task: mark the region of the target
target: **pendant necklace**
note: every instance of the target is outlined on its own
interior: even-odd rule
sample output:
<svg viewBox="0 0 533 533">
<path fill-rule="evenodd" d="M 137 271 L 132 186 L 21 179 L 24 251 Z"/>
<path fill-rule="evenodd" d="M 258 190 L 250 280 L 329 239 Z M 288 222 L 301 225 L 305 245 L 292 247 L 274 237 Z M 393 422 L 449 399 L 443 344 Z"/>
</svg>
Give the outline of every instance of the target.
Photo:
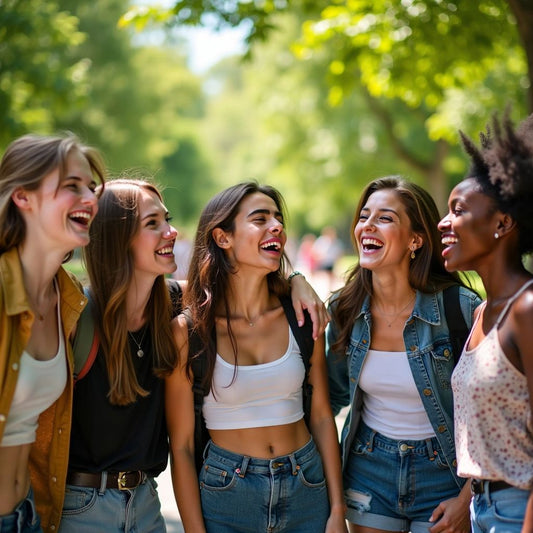
<svg viewBox="0 0 533 533">
<path fill-rule="evenodd" d="M 148 327 L 145 325 L 143 329 L 143 332 L 139 343 L 131 331 L 128 331 L 128 333 L 134 342 L 138 349 L 136 353 L 136 354 L 138 358 L 142 358 L 144 356 L 144 352 L 142 348 L 142 343 L 144 340 Z"/>
<path fill-rule="evenodd" d="M 384 318 L 386 322 L 389 329 L 392 325 L 400 315 L 403 312 L 412 304 L 416 297 L 416 292 L 413 296 L 401 310 L 394 314 L 388 314 L 384 313 L 381 309 L 377 307 L 377 304 L 374 304 L 379 312 Z M 393 317 L 391 321 L 389 323 L 389 320 L 385 317 L 390 317 L 392 316 Z"/>
</svg>

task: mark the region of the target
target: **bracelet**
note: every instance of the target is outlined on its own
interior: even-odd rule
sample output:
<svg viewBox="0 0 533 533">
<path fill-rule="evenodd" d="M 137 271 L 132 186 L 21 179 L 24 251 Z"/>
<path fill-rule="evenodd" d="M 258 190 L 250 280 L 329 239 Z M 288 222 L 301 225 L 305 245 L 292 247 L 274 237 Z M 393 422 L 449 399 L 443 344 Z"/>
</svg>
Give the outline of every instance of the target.
<svg viewBox="0 0 533 533">
<path fill-rule="evenodd" d="M 299 271 L 294 270 L 288 277 L 287 280 L 290 286 L 291 282 L 291 280 L 296 276 L 302 276 L 305 280 L 305 276 Z"/>
</svg>

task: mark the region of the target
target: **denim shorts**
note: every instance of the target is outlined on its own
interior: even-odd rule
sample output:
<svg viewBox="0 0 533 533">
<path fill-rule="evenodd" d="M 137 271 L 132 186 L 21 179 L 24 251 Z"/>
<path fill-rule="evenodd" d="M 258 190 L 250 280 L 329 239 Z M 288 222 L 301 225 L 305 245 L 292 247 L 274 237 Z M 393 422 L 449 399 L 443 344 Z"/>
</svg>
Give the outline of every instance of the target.
<svg viewBox="0 0 533 533">
<path fill-rule="evenodd" d="M 42 529 L 40 523 L 40 518 L 36 512 L 33 493 L 31 487 L 25 499 L 19 503 L 10 515 L 0 515 L 0 533 L 42 533 Z"/>
<path fill-rule="evenodd" d="M 446 461 L 436 438 L 421 440 L 394 440 L 374 431 L 361 421 L 356 434 L 344 473 L 345 498 L 347 506 L 347 518 L 350 522 L 362 526 L 391 531 L 427 532 L 427 528 L 433 525 L 428 519 L 440 502 L 457 496 L 460 490 Z"/>
<path fill-rule="evenodd" d="M 482 533 L 486 532 L 499 533 L 520 533 L 523 525 L 527 503 L 530 495 L 530 491 L 516 488 L 511 488 L 490 492 L 490 484 L 487 485 L 483 494 L 475 495 L 472 499 L 470 507 L 472 528 L 472 533 Z"/>
<path fill-rule="evenodd" d="M 271 459 L 261 459 L 240 455 L 221 448 L 210 442 L 206 450 L 206 458 L 199 475 L 202 510 L 207 533 L 256 533 L 265 532 L 304 533 L 324 531 L 329 515 L 329 501 L 321 459 L 312 438 L 306 445 L 291 454 Z"/>
<path fill-rule="evenodd" d="M 166 526 L 160 510 L 160 502 L 158 497 L 156 481 L 152 478 L 148 478 L 144 482 L 134 489 L 124 490 L 114 489 L 82 487 L 67 484 L 59 533 L 93 533 L 99 531 L 123 533 L 166 533 Z"/>
</svg>

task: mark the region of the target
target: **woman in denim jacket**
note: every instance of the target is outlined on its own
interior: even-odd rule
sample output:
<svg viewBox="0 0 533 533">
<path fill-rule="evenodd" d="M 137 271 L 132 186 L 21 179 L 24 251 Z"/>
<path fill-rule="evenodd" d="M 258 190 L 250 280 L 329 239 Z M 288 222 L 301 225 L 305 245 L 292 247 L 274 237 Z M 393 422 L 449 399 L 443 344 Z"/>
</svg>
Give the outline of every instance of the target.
<svg viewBox="0 0 533 533">
<path fill-rule="evenodd" d="M 372 181 L 363 192 L 352 225 L 352 239 L 360 261 L 350 272 L 346 285 L 333 296 L 331 305 L 332 321 L 327 332 L 330 399 L 335 414 L 346 405 L 351 406 L 342 435 L 343 472 L 347 515 L 351 532 L 364 533 L 371 531 L 408 531 L 415 532 L 469 531 L 468 503 L 470 498 L 468 487 L 462 488 L 464 481 L 457 477 L 453 428 L 453 401 L 450 380 L 455 363 L 443 303 L 443 288 L 459 283 L 460 306 L 467 325 L 471 327 L 473 312 L 481 301 L 476 294 L 463 286 L 459 278 L 445 271 L 441 254 L 442 247 L 437 225 L 440 216 L 433 200 L 424 189 L 399 177 L 392 176 Z"/>
</svg>

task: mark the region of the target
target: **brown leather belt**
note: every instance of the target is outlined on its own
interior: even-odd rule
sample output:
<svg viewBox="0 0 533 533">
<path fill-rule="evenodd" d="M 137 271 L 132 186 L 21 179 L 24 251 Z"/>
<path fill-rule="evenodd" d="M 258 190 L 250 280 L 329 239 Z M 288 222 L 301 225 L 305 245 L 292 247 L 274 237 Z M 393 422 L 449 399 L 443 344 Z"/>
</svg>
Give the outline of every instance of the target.
<svg viewBox="0 0 533 533">
<path fill-rule="evenodd" d="M 105 488 L 110 488 L 122 490 L 128 490 L 136 488 L 146 480 L 146 474 L 141 471 L 127 471 L 125 472 L 107 472 L 107 479 Z M 69 471 L 67 475 L 66 483 L 77 486 L 83 487 L 100 488 L 102 484 L 102 473 L 95 474 L 91 473 Z"/>
<path fill-rule="evenodd" d="M 490 492 L 494 492 L 510 488 L 514 487 L 513 486 L 504 481 L 500 481 L 484 480 L 480 479 L 472 478 L 471 483 L 471 490 L 472 494 L 483 494 L 487 485 Z"/>
</svg>

